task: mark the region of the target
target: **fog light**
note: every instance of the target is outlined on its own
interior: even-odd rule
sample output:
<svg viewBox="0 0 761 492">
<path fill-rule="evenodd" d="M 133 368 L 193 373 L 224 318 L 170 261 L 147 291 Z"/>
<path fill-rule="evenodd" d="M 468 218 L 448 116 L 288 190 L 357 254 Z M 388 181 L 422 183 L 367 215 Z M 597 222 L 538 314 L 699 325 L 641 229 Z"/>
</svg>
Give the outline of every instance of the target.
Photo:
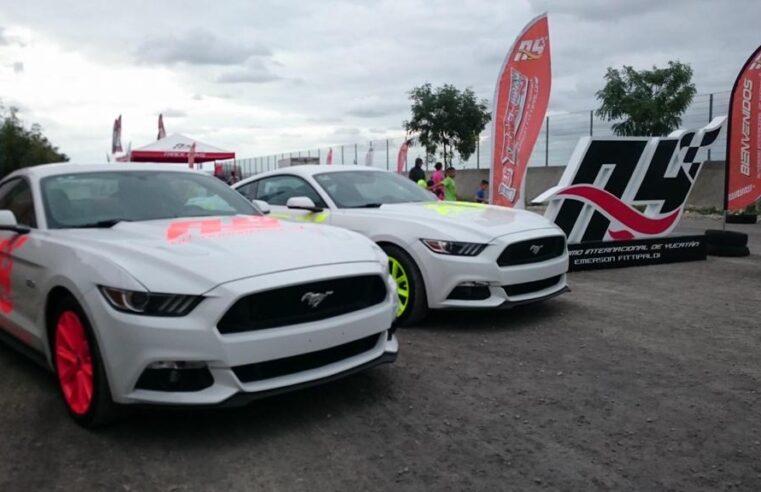
<svg viewBox="0 0 761 492">
<path fill-rule="evenodd" d="M 158 361 L 148 365 L 148 369 L 173 369 L 177 370 L 188 369 L 197 369 L 206 367 L 208 365 L 204 362 L 200 361 Z"/>
<path fill-rule="evenodd" d="M 213 377 L 205 362 L 191 361 L 158 361 L 149 365 L 142 373 L 136 384 L 136 389 L 171 392 L 184 392 L 199 391 L 213 385 Z"/>
<path fill-rule="evenodd" d="M 483 300 L 488 299 L 491 295 L 489 288 L 488 283 L 484 282 L 474 282 L 464 282 L 455 287 L 449 295 L 447 299 L 454 300 Z"/>
</svg>

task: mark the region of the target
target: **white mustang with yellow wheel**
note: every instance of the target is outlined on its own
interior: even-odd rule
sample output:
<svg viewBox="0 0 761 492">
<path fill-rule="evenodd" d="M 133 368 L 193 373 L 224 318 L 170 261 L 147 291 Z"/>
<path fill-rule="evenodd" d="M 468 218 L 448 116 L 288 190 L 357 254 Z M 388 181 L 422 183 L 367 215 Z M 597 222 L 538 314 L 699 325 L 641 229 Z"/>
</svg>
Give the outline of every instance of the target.
<svg viewBox="0 0 761 492">
<path fill-rule="evenodd" d="M 380 245 L 389 257 L 389 270 L 396 284 L 399 299 L 397 321 L 401 324 L 410 324 L 421 319 L 429 309 L 466 308 L 499 308 L 548 299 L 568 290 L 566 280 L 568 257 L 564 233 L 550 221 L 532 212 L 464 202 L 441 202 L 408 179 L 380 169 L 356 166 L 317 166 L 303 165 L 279 169 L 235 183 L 234 188 L 249 199 L 268 203 L 272 215 L 294 221 L 330 224 L 362 233 Z"/>
</svg>

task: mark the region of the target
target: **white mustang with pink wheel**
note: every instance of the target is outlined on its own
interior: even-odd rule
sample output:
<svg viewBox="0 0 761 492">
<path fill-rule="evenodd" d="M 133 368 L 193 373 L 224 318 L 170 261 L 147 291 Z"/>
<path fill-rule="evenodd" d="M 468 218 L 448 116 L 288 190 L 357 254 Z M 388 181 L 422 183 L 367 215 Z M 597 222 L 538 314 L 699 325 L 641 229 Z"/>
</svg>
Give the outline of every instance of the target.
<svg viewBox="0 0 761 492">
<path fill-rule="evenodd" d="M 154 404 L 197 406 L 241 404 L 248 400 L 327 381 L 395 359 L 399 346 L 391 328 L 397 305 L 396 287 L 389 275 L 387 257 L 379 247 L 361 235 L 340 229 L 289 223 L 262 215 L 259 209 L 217 179 L 195 172 L 152 165 L 85 165 L 57 164 L 22 169 L 0 181 L 0 336 L 55 372 L 68 413 L 81 425 L 94 426 L 109 421 L 123 404 Z"/>
</svg>

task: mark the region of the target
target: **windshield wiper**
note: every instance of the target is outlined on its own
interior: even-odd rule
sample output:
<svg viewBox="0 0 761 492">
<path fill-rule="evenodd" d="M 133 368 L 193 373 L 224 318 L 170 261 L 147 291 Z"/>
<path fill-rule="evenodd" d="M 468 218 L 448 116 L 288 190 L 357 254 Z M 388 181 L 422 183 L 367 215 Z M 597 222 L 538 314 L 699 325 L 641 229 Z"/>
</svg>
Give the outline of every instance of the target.
<svg viewBox="0 0 761 492">
<path fill-rule="evenodd" d="M 359 206 L 349 207 L 352 208 L 379 208 L 384 204 L 382 203 L 365 203 L 367 204 L 357 205 Z"/>
<path fill-rule="evenodd" d="M 110 228 L 121 222 L 128 222 L 131 220 L 127 219 L 113 218 L 115 219 L 111 219 L 103 220 L 91 223 L 88 223 L 70 226 L 72 228 Z"/>
</svg>

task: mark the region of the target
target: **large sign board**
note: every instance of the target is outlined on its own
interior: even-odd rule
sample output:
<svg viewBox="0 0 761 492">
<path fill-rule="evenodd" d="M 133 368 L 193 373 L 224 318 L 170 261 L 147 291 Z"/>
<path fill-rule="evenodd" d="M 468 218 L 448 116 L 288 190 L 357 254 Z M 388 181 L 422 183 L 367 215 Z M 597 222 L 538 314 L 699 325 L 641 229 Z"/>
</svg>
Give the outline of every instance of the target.
<svg viewBox="0 0 761 492">
<path fill-rule="evenodd" d="M 599 241 L 619 241 L 663 237 L 672 232 L 682 215 L 688 196 L 703 165 L 698 158 L 698 152 L 716 141 L 724 125 L 725 117 L 713 119 L 706 127 L 696 130 L 679 130 L 666 137 L 585 137 L 580 140 L 558 185 L 543 193 L 535 199 L 535 203 L 549 202 L 545 215 L 565 231 L 569 244 Z"/>
</svg>

